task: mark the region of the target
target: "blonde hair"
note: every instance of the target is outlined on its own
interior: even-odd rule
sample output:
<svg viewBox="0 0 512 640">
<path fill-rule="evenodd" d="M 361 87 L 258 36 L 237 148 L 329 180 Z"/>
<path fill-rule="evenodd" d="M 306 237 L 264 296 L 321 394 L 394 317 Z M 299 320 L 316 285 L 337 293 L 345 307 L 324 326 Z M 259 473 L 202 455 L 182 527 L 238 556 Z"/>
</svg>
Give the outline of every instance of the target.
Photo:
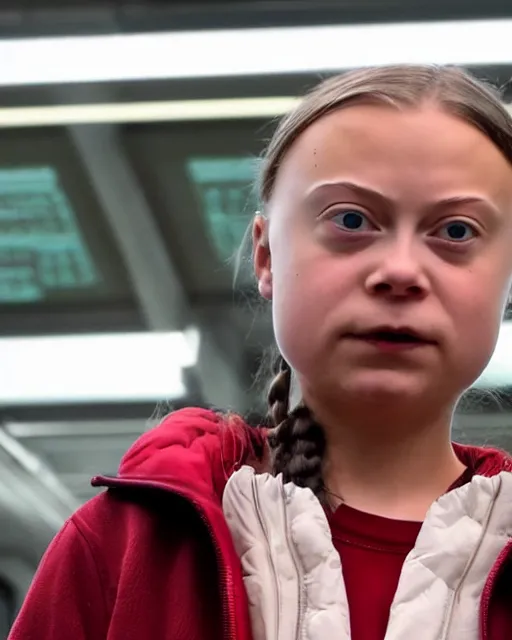
<svg viewBox="0 0 512 640">
<path fill-rule="evenodd" d="M 259 195 L 264 206 L 270 202 L 282 160 L 303 131 L 324 115 L 356 103 L 383 104 L 399 109 L 416 108 L 429 103 L 469 123 L 487 136 L 512 164 L 512 118 L 504 106 L 499 91 L 458 68 L 449 67 L 398 65 L 358 70 L 328 79 L 310 92 L 291 113 L 282 119 L 264 155 Z M 326 444 L 323 430 L 304 403 L 290 411 L 291 368 L 280 355 L 276 364 L 275 376 L 268 394 L 269 416 L 272 427 L 269 438 L 272 455 L 272 469 L 275 474 L 282 473 L 285 482 L 291 481 L 300 486 L 310 487 L 321 499 L 325 498 L 322 476 L 322 462 Z"/>
</svg>

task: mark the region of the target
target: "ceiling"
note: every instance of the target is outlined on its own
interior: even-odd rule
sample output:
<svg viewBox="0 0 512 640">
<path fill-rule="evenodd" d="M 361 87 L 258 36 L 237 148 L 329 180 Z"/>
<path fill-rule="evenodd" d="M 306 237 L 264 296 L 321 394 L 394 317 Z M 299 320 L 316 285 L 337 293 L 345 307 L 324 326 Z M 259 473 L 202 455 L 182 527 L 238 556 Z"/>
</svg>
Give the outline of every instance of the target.
<svg viewBox="0 0 512 640">
<path fill-rule="evenodd" d="M 179 2 L 168 0 L 131 2 L 122 1 L 76 0 L 71 4 L 63 0 L 4 0 L 0 14 L 0 35 L 9 36 L 74 33 L 102 33 L 180 29 L 222 28 L 340 23 L 485 18 L 511 16 L 512 8 L 508 0 L 474 0 L 470 2 L 463 0 L 416 0 L 412 2 L 405 0 L 230 0 L 207 2 L 203 0 L 191 0 Z"/>
</svg>

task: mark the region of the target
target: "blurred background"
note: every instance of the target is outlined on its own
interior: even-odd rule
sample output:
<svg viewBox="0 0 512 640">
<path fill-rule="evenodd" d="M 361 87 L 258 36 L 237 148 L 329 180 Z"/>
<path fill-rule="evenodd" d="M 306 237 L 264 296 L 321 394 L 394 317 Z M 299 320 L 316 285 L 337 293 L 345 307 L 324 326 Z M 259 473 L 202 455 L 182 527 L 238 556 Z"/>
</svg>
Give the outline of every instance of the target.
<svg viewBox="0 0 512 640">
<path fill-rule="evenodd" d="M 504 87 L 506 99 L 512 101 L 508 85 L 512 71 L 512 6 L 509 0 L 229 0 L 196 1 L 2 0 L 0 7 L 0 639 L 5 637 L 45 548 L 71 512 L 95 493 L 88 481 L 96 473 L 114 473 L 124 450 L 166 410 L 192 404 L 234 409 L 258 421 L 264 412 L 261 390 L 254 381 L 263 353 L 273 341 L 269 314 L 258 301 L 243 249 L 244 235 L 258 203 L 253 186 L 261 152 L 277 121 L 303 93 L 323 77 L 356 66 L 394 62 L 458 63 Z M 467 442 L 496 444 L 512 452 L 512 330 L 504 323 L 494 360 L 458 412 L 455 438 Z"/>
</svg>

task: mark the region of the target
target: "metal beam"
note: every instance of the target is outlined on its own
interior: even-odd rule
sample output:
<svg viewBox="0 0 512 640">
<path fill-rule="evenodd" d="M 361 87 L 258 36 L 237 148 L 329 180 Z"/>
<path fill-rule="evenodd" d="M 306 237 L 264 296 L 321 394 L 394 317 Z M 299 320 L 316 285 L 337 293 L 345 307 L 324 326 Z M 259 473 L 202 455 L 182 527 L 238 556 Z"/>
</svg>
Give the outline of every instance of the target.
<svg viewBox="0 0 512 640">
<path fill-rule="evenodd" d="M 80 154 L 92 184 L 119 246 L 148 326 L 152 330 L 182 329 L 190 320 L 190 314 L 180 279 L 169 258 L 153 219 L 152 213 L 137 180 L 122 151 L 114 127 L 100 125 L 73 126 L 70 130 L 73 141 Z"/>
<path fill-rule="evenodd" d="M 70 134 L 117 241 L 128 270 L 148 327 L 152 330 L 182 329 L 199 321 L 189 304 L 181 281 L 155 223 L 153 214 L 147 202 L 133 170 L 126 158 L 114 127 L 107 125 L 87 125 L 70 127 Z M 220 349 L 218 342 L 208 326 L 201 326 L 201 342 L 197 372 L 200 386 L 206 401 L 215 405 L 242 411 L 246 409 L 246 392 L 237 369 L 229 356 Z"/>
</svg>

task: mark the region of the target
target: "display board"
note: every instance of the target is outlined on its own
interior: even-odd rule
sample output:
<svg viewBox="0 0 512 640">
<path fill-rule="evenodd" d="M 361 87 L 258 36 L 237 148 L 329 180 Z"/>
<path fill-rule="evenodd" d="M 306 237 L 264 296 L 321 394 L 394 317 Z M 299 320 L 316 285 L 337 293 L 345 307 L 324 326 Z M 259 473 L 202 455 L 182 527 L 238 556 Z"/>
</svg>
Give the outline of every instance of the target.
<svg viewBox="0 0 512 640">
<path fill-rule="evenodd" d="M 0 169 L 0 304 L 41 302 L 57 297 L 61 298 L 78 289 L 90 289 L 102 284 L 102 276 L 92 259 L 91 254 L 80 231 L 75 213 L 67 196 L 60 184 L 57 172 L 51 167 L 42 166 L 10 169 Z"/>
<path fill-rule="evenodd" d="M 228 260 L 235 254 L 242 242 L 251 219 L 258 207 L 258 203 L 255 185 L 260 164 L 260 158 L 242 157 L 199 157 L 188 160 L 187 170 L 199 197 L 203 216 L 208 226 L 209 234 L 221 260 Z"/>
</svg>

